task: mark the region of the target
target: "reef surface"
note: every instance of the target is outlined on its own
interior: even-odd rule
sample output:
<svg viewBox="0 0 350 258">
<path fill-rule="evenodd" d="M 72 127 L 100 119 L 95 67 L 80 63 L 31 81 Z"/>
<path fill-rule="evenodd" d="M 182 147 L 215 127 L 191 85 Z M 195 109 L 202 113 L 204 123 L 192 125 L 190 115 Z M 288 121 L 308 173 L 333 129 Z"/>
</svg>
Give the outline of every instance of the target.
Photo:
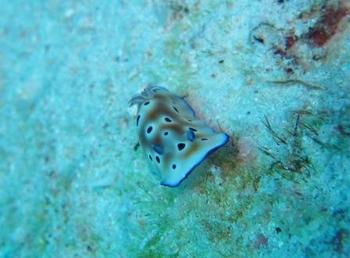
<svg viewBox="0 0 350 258">
<path fill-rule="evenodd" d="M 40 1 L 0 0 L 0 257 L 350 257 L 350 245 L 350 6 L 348 1 L 269 0 L 185 1 L 180 0 L 158 1 Z M 129 99 L 148 84 L 163 85 L 176 94 L 184 96 L 200 117 L 211 126 L 230 134 L 231 142 L 214 154 L 177 188 L 162 187 L 137 142 L 135 110 L 127 107 Z"/>
</svg>

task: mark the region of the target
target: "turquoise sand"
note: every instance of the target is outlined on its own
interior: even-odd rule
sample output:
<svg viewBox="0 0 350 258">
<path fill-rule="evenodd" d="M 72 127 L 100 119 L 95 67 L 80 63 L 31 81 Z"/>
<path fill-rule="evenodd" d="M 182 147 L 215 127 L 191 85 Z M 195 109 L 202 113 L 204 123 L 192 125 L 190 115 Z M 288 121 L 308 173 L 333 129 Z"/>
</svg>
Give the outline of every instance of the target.
<svg viewBox="0 0 350 258">
<path fill-rule="evenodd" d="M 350 257 L 350 3 L 346 0 L 265 0 L 257 1 L 235 0 L 162 0 L 76 1 L 45 0 L 0 0 L 0 257 L 126 257 Z M 161 85 L 185 99 L 209 126 L 230 135 L 230 142 L 210 156 L 176 188 L 160 186 L 160 178 L 151 168 L 142 148 L 138 143 L 135 107 L 128 107 L 128 101 L 148 85 Z"/>
</svg>

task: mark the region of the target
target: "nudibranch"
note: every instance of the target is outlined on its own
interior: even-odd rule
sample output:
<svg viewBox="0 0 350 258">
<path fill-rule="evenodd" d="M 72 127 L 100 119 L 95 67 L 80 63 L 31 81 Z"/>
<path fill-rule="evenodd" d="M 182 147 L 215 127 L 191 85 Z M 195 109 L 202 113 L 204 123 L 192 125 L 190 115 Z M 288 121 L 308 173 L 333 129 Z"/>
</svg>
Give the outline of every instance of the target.
<svg viewBox="0 0 350 258">
<path fill-rule="evenodd" d="M 163 87 L 155 86 L 148 86 L 141 94 L 133 97 L 130 101 L 130 106 L 137 105 L 137 111 L 136 124 L 140 143 L 148 158 L 153 167 L 158 171 L 161 177 L 161 185 L 172 187 L 176 187 L 202 162 L 213 152 L 227 143 L 230 137 L 225 133 L 216 131 L 197 118 L 194 111 L 188 103 L 182 98 L 172 93 Z"/>
</svg>

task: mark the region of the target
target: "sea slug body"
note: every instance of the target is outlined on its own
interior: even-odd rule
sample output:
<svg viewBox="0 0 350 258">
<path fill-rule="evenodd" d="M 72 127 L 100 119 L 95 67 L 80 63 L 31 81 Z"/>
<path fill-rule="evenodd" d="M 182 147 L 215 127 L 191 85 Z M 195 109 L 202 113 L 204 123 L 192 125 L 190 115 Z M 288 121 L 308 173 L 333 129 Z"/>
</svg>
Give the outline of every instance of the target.
<svg viewBox="0 0 350 258">
<path fill-rule="evenodd" d="M 161 185 L 172 187 L 176 187 L 203 161 L 213 152 L 227 143 L 229 139 L 228 135 L 224 133 L 216 131 L 197 118 L 194 111 L 184 99 L 172 93 L 165 88 L 157 86 L 148 86 L 141 94 L 133 97 L 130 101 L 130 105 L 137 105 L 136 125 L 138 130 L 139 141 L 144 150 L 149 161 L 159 173 L 161 177 Z"/>
</svg>

